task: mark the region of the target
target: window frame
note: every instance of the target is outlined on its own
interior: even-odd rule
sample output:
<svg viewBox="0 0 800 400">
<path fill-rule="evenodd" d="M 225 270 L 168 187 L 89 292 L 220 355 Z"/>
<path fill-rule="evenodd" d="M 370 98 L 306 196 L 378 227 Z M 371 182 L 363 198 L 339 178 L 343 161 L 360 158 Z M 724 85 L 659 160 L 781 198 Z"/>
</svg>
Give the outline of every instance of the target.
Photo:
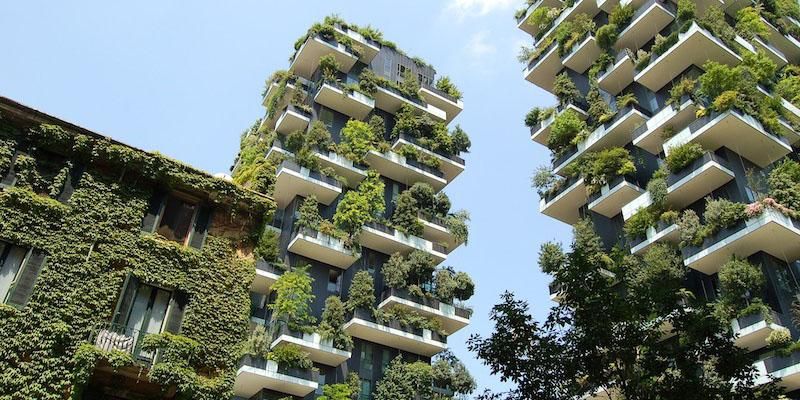
<svg viewBox="0 0 800 400">
<path fill-rule="evenodd" d="M 153 233 L 157 233 L 166 211 L 167 204 L 171 197 L 174 197 L 185 202 L 194 205 L 194 209 L 189 222 L 189 228 L 183 241 L 179 241 L 169 240 L 188 248 L 194 234 L 194 228 L 203 202 L 199 198 L 177 191 L 169 191 L 164 197 L 153 227 Z"/>
</svg>

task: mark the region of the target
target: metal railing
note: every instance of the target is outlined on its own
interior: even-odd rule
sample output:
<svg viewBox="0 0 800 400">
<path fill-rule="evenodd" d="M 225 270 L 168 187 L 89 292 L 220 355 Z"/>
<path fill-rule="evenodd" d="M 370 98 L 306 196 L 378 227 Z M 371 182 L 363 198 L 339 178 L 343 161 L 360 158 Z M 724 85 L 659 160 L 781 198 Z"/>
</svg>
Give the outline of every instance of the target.
<svg viewBox="0 0 800 400">
<path fill-rule="evenodd" d="M 109 322 L 105 322 L 97 325 L 89 334 L 87 341 L 103 351 L 121 351 L 130 354 L 139 363 L 148 367 L 154 363 L 156 359 L 156 355 L 152 352 L 143 351 L 141 347 L 144 337 L 150 333 L 144 331 L 126 326 L 122 324 L 117 324 Z"/>
</svg>

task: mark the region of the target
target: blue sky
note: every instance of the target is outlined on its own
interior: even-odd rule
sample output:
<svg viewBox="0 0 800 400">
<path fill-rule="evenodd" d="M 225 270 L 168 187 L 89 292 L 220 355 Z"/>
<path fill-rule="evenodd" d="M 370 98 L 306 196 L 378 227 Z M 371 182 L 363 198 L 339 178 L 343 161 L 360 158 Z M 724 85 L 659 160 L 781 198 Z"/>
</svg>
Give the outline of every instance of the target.
<svg viewBox="0 0 800 400">
<path fill-rule="evenodd" d="M 569 243 L 569 227 L 538 213 L 538 196 L 530 187 L 529 178 L 535 167 L 548 161 L 547 149 L 531 142 L 521 119 L 531 106 L 552 104 L 554 98 L 522 79 L 522 66 L 514 58 L 526 35 L 516 28 L 512 15 L 522 0 L 408 0 L 398 3 L 374 1 L 276 1 L 110 2 L 106 1 L 56 2 L 29 0 L 6 3 L 0 16 L 0 32 L 6 39 L 0 69 L 0 94 L 61 118 L 141 148 L 158 151 L 211 172 L 227 172 L 237 152 L 240 133 L 264 112 L 259 99 L 265 80 L 273 70 L 286 68 L 294 41 L 314 22 L 333 12 L 359 25 L 372 24 L 411 55 L 417 55 L 434 65 L 439 74 L 450 75 L 464 93 L 465 110 L 456 120 L 471 136 L 474 150 L 466 156 L 468 170 L 446 189 L 456 208 L 465 208 L 472 213 L 470 243 L 452 254 L 447 263 L 470 273 L 478 285 L 471 304 L 476 311 L 470 326 L 449 338 L 449 344 L 475 375 L 480 387 L 499 389 L 504 386 L 466 350 L 466 340 L 471 333 L 489 334 L 491 326 L 487 313 L 505 289 L 532 303 L 537 317 L 542 317 L 550 306 L 547 289 L 549 278 L 540 272 L 536 263 L 539 244 L 553 239 Z"/>
</svg>

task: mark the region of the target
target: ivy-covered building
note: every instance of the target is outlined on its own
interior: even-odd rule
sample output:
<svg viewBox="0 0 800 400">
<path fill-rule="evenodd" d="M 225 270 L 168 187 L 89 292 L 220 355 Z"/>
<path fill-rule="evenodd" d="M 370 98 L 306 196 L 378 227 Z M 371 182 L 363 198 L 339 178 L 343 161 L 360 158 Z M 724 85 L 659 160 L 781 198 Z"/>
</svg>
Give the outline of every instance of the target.
<svg viewBox="0 0 800 400">
<path fill-rule="evenodd" d="M 738 347 L 748 350 L 761 383 L 776 379 L 790 398 L 800 398 L 800 296 L 800 167 L 797 149 L 800 133 L 800 6 L 795 0 L 736 1 L 640 0 L 530 0 L 516 15 L 517 26 L 532 37 L 533 45 L 522 49 L 523 78 L 557 97 L 557 104 L 549 108 L 533 108 L 524 120 L 533 141 L 551 149 L 551 162 L 535 171 L 533 182 L 541 196 L 539 211 L 571 226 L 588 218 L 612 256 L 643 255 L 655 248 L 676 253 L 685 265 L 685 300 L 673 307 L 676 313 L 711 304 L 716 316 L 730 321 L 730 334 Z M 675 327 L 662 322 L 664 347 L 679 339 Z M 587 398 L 614 398 L 613 381 L 604 390 L 587 394 Z M 609 285 L 621 285 L 618 271 L 604 271 Z M 558 301 L 563 294 L 558 284 L 551 285 L 551 299 Z M 669 315 L 653 315 L 653 323 L 670 320 Z"/>
<path fill-rule="evenodd" d="M 140 150 L 4 98 L 0 98 L 0 399 L 170 399 L 177 398 L 210 399 L 231 398 L 243 342 L 247 339 L 250 309 L 248 292 L 255 275 L 255 253 L 261 228 L 269 222 L 276 205 L 269 198 L 155 153 Z"/>
<path fill-rule="evenodd" d="M 262 100 L 267 113 L 242 134 L 240 152 L 231 169 L 233 182 L 275 198 L 277 208 L 256 249 L 256 276 L 250 289 L 251 309 L 251 334 L 243 349 L 244 359 L 236 374 L 235 395 L 242 399 L 379 399 L 424 398 L 448 399 L 474 391 L 475 384 L 461 362 L 447 352 L 447 337 L 469 324 L 471 311 L 465 304 L 475 290 L 469 275 L 446 265 L 448 255 L 468 240 L 468 213 L 454 210 L 443 189 L 466 169 L 462 153 L 469 151 L 470 139 L 460 127 L 447 126 L 463 109 L 460 92 L 447 77 L 437 77 L 434 68 L 421 59 L 408 56 L 374 28 L 353 25 L 333 16 L 315 24 L 296 41 L 288 69 L 275 72 L 267 81 Z"/>
</svg>

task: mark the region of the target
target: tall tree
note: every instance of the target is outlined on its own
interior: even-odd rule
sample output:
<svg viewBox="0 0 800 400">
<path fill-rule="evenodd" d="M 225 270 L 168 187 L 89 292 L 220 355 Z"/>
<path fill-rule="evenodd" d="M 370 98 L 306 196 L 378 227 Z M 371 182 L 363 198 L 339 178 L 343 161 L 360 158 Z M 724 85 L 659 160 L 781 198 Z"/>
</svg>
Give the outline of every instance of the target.
<svg viewBox="0 0 800 400">
<path fill-rule="evenodd" d="M 473 335 L 468 342 L 469 348 L 503 380 L 515 384 L 515 389 L 505 393 L 484 392 L 479 398 L 496 400 L 559 399 L 580 397 L 589 393 L 605 394 L 610 398 L 654 400 L 669 399 L 776 399 L 782 392 L 774 382 L 755 387 L 756 372 L 752 365 L 755 360 L 734 344 L 727 319 L 713 317 L 718 303 L 695 297 L 681 286 L 687 272 L 675 249 L 662 245 L 655 246 L 643 257 L 622 254 L 617 251 L 605 252 L 589 221 L 581 221 L 575 225 L 571 252 L 565 253 L 559 244 L 549 243 L 542 245 L 539 262 L 543 271 L 552 275 L 560 297 L 558 305 L 552 308 L 544 322 L 533 320 L 527 303 L 507 292 L 502 295 L 502 302 L 492 309 L 491 318 L 495 324 L 495 331 L 488 337 Z"/>
</svg>

